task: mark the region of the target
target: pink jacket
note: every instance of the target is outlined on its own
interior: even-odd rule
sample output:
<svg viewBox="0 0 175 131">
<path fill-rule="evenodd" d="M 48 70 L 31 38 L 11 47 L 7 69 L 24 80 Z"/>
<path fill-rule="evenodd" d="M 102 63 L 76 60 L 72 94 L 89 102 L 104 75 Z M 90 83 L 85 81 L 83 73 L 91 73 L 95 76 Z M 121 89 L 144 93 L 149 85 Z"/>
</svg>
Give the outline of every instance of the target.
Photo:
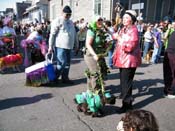
<svg viewBox="0 0 175 131">
<path fill-rule="evenodd" d="M 138 67 L 141 63 L 141 51 L 140 49 L 138 39 L 139 41 L 138 35 L 138 31 L 136 26 L 134 25 L 126 31 L 126 30 L 124 27 L 119 33 L 119 37 L 120 35 L 122 39 L 116 43 L 116 49 L 114 53 L 113 60 L 113 64 L 119 68 L 127 68 Z"/>
</svg>

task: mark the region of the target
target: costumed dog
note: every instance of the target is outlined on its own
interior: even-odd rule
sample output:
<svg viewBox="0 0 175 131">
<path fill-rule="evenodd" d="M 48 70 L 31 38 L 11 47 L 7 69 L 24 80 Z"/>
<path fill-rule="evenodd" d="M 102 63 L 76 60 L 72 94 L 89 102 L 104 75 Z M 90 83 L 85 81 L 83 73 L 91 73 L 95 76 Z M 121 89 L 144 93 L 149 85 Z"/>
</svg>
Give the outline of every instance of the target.
<svg viewBox="0 0 175 131">
<path fill-rule="evenodd" d="M 20 71 L 19 67 L 22 63 L 22 55 L 18 53 L 17 54 L 13 54 L 5 56 L 0 58 L 0 70 L 2 73 L 4 69 L 9 68 L 14 68 L 19 72 Z"/>
<path fill-rule="evenodd" d="M 150 62 L 152 56 L 153 50 L 149 50 L 147 54 L 146 53 L 146 58 L 145 58 L 147 63 L 151 63 Z"/>
<path fill-rule="evenodd" d="M 99 117 L 103 116 L 103 114 L 102 107 L 106 104 L 115 104 L 115 101 L 116 97 L 107 92 L 108 93 L 104 93 L 104 95 L 100 94 L 95 94 L 89 91 L 87 91 L 76 95 L 74 100 L 78 105 L 77 104 L 77 109 L 79 112 L 83 112 L 86 115 L 91 115 L 93 117 Z"/>
</svg>

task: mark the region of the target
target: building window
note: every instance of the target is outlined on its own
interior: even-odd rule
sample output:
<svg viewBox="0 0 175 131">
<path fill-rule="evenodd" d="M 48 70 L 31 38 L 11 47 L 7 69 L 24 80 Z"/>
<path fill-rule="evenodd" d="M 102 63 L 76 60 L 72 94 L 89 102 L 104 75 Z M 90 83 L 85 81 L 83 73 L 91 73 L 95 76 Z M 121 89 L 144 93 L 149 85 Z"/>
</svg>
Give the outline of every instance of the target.
<svg viewBox="0 0 175 131">
<path fill-rule="evenodd" d="M 51 14 L 52 17 L 50 18 L 55 19 L 56 17 L 56 12 L 55 14 L 56 10 L 56 5 L 55 4 L 53 5 L 52 6 L 51 10 L 52 14 L 51 12 L 52 16 Z"/>
<path fill-rule="evenodd" d="M 101 0 L 94 0 L 94 14 L 97 15 L 101 15 L 101 11 L 102 5 L 101 7 L 102 3 L 101 5 Z"/>
</svg>

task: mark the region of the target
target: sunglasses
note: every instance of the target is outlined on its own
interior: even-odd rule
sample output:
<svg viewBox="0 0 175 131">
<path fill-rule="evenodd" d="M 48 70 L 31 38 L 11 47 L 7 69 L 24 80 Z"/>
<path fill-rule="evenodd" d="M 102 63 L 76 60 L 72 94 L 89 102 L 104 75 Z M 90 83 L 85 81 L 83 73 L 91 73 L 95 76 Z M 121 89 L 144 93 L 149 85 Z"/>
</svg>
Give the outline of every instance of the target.
<svg viewBox="0 0 175 131">
<path fill-rule="evenodd" d="M 101 19 L 98 19 L 99 22 L 104 20 L 100 18 Z"/>
<path fill-rule="evenodd" d="M 66 16 L 71 16 L 71 13 L 67 13 L 69 14 L 66 14 Z"/>
</svg>

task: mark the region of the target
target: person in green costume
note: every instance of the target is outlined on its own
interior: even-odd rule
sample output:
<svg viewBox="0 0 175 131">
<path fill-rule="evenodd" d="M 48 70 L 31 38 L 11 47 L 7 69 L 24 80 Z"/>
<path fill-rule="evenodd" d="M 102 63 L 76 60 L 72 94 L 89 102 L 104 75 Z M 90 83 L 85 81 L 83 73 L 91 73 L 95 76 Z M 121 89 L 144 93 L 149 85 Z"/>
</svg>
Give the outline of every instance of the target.
<svg viewBox="0 0 175 131">
<path fill-rule="evenodd" d="M 103 18 L 99 16 L 96 16 L 94 20 L 90 23 L 87 31 L 85 47 L 84 59 L 88 69 L 84 72 L 87 78 L 87 91 L 75 95 L 75 101 L 78 105 L 77 107 L 78 111 L 82 111 L 86 114 L 87 112 L 91 112 L 93 117 L 101 116 L 103 112 L 100 112 L 100 110 L 106 103 L 111 104 L 115 104 L 115 97 L 110 94 L 109 92 L 105 91 L 104 84 L 104 80 L 109 71 L 104 57 L 108 55 L 107 54 L 109 50 L 112 46 L 112 40 L 108 39 L 111 38 L 108 36 L 106 31 L 103 25 Z M 87 105 L 84 108 L 83 105 Z M 104 102 L 105 99 L 105 104 Z"/>
<path fill-rule="evenodd" d="M 107 51 L 109 46 L 106 43 L 106 33 L 103 29 L 103 18 L 99 16 L 96 16 L 94 20 L 89 24 L 89 27 L 87 31 L 86 41 L 85 46 L 86 48 L 84 58 L 86 64 L 88 68 L 88 70 L 86 70 L 87 82 L 88 90 L 92 91 L 94 93 L 100 93 L 104 92 L 103 81 L 108 72 L 109 71 L 104 58 L 105 54 L 107 55 L 106 52 Z"/>
</svg>

